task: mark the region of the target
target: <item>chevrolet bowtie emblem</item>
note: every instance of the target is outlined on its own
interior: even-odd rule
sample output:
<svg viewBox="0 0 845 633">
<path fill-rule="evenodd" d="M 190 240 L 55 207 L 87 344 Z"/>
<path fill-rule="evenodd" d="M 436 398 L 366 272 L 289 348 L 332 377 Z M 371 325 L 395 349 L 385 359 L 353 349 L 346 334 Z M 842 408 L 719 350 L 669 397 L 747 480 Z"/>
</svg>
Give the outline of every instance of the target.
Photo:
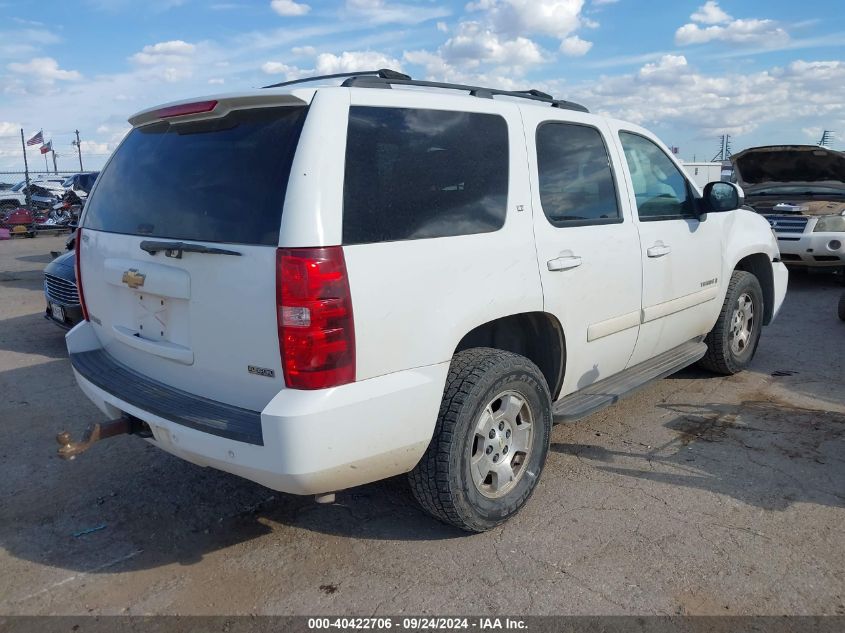
<svg viewBox="0 0 845 633">
<path fill-rule="evenodd" d="M 135 289 L 143 286 L 145 281 L 145 274 L 139 273 L 137 269 L 129 269 L 122 274 L 122 282 L 131 288 Z"/>
</svg>

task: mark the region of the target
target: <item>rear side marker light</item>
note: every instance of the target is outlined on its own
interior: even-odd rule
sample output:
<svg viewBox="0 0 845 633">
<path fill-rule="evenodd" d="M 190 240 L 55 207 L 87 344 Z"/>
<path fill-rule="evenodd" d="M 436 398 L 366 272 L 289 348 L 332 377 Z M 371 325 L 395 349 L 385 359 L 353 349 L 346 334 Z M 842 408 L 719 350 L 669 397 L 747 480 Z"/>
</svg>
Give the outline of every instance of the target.
<svg viewBox="0 0 845 633">
<path fill-rule="evenodd" d="M 284 248 L 277 250 L 277 316 L 280 350 L 286 384 L 289 388 L 311 390 L 333 387 L 355 381 L 356 364 L 354 327 L 350 289 L 342 246 L 288 249 Z"/>
<path fill-rule="evenodd" d="M 156 111 L 154 115 L 160 118 L 165 118 L 210 112 L 214 110 L 218 102 L 217 100 L 209 100 L 166 107 Z"/>
</svg>

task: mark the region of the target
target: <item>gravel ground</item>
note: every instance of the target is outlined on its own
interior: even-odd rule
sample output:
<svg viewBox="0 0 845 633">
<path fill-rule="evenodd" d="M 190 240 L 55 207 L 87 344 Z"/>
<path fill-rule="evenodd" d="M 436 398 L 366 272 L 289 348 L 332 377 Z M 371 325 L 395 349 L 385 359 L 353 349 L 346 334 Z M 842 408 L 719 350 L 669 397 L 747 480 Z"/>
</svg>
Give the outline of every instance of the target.
<svg viewBox="0 0 845 633">
<path fill-rule="evenodd" d="M 845 614 L 845 325 L 836 318 L 836 305 L 842 289 L 825 275 L 793 274 L 785 306 L 777 322 L 765 330 L 751 371 L 726 379 L 692 369 L 682 371 L 575 425 L 555 427 L 545 473 L 529 505 L 508 524 L 485 534 L 469 536 L 434 521 L 415 507 L 403 477 L 338 493 L 336 505 L 316 505 L 311 499 L 280 494 L 235 477 L 181 462 L 136 438 L 123 437 L 99 445 L 73 463 L 55 457 L 55 433 L 102 418 L 74 384 L 61 330 L 42 318 L 41 270 L 63 237 L 0 242 L 0 550 L 0 614 L 469 614 Z"/>
</svg>

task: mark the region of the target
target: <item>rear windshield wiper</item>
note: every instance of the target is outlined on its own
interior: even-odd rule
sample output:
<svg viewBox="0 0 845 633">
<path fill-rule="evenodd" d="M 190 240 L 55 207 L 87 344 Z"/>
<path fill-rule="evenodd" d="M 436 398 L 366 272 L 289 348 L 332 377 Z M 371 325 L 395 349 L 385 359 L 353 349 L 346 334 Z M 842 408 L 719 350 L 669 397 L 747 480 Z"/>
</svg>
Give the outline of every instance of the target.
<svg viewBox="0 0 845 633">
<path fill-rule="evenodd" d="M 181 259 L 184 252 L 202 253 L 211 254 L 241 256 L 240 252 L 197 244 L 190 244 L 179 242 L 145 241 L 140 242 L 140 248 L 145 251 L 154 256 L 158 251 L 164 251 L 166 256 L 174 258 Z"/>
</svg>

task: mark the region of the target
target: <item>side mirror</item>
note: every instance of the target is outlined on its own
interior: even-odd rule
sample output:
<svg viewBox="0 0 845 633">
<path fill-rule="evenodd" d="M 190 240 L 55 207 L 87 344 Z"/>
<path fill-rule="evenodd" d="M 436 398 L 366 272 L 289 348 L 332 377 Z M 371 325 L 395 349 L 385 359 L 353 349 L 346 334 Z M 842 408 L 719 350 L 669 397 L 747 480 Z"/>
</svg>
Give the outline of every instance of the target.
<svg viewBox="0 0 845 633">
<path fill-rule="evenodd" d="M 728 182 L 718 181 L 709 183 L 704 187 L 703 194 L 703 210 L 705 213 L 710 212 L 718 212 L 729 211 L 737 209 L 744 204 L 745 200 L 744 192 L 737 184 Z"/>
</svg>

